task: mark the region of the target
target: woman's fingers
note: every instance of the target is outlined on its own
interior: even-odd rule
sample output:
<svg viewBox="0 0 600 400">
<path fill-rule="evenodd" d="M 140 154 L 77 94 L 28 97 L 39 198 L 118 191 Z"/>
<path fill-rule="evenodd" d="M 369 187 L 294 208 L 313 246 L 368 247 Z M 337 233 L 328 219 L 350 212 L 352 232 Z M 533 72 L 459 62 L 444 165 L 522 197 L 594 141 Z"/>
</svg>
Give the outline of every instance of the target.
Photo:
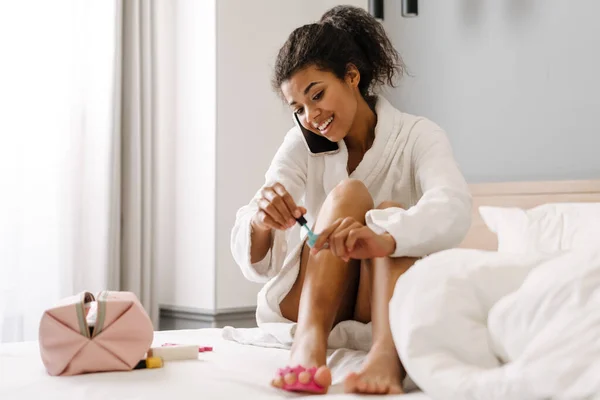
<svg viewBox="0 0 600 400">
<path fill-rule="evenodd" d="M 282 197 L 271 188 L 264 188 L 263 191 L 263 198 L 268 201 L 272 205 L 271 209 L 277 210 L 284 223 L 282 224 L 288 228 L 292 226 L 296 222 L 291 212 L 288 208 L 285 202 Z M 270 210 L 267 212 L 271 213 Z M 272 216 L 275 217 L 275 215 Z"/>
<path fill-rule="evenodd" d="M 345 254 L 344 243 L 345 241 L 342 235 L 345 230 L 346 230 L 350 223 L 348 220 L 344 219 L 342 222 L 334 231 L 330 236 L 329 243 L 330 249 L 334 255 L 341 258 Z"/>
<path fill-rule="evenodd" d="M 348 228 L 336 231 L 332 236 L 329 242 L 330 244 L 330 248 L 336 256 L 346 260 L 347 253 L 345 247 L 345 236 L 349 230 L 347 229 Z"/>
<path fill-rule="evenodd" d="M 327 242 L 329 244 L 329 248 L 332 253 L 337 256 L 341 258 L 345 257 L 347 253 L 345 247 L 345 239 L 344 232 L 348 232 L 349 228 L 358 223 L 352 218 L 345 218 L 339 220 L 323 232 L 319 237 L 320 241 L 321 239 L 326 240 L 323 236 L 328 235 Z"/>
<path fill-rule="evenodd" d="M 346 241 L 345 246 L 349 253 L 353 251 L 357 241 L 360 239 L 365 239 L 370 237 L 372 231 L 366 226 L 361 226 L 351 230 L 348 235 Z"/>
<path fill-rule="evenodd" d="M 342 259 L 347 262 L 349 261 L 349 252 L 346 244 L 349 233 L 360 228 L 362 225 L 355 221 L 348 224 L 342 224 L 338 229 L 333 235 L 333 240 L 335 243 L 336 250 L 335 254 Z"/>
<path fill-rule="evenodd" d="M 344 239 L 340 236 L 343 231 L 343 223 L 330 235 L 329 244 L 329 248 L 332 253 L 338 257 L 342 257 L 344 253 Z"/>
<path fill-rule="evenodd" d="M 257 215 L 257 218 L 261 225 L 270 229 L 275 229 L 282 230 L 286 228 L 276 221 L 271 217 L 264 211 L 260 209 Z"/>
<path fill-rule="evenodd" d="M 273 187 L 274 192 L 279 196 L 280 196 L 289 212 L 291 218 L 298 218 L 302 215 L 301 210 L 299 210 L 292 197 L 287 191 L 281 184 L 277 183 Z"/>
<path fill-rule="evenodd" d="M 282 197 L 278 194 L 271 188 L 266 188 L 263 192 L 263 197 L 271 203 L 279 213 L 284 220 L 285 221 L 284 225 L 288 226 L 294 224 L 294 219 L 291 213 L 288 209 Z"/>
<path fill-rule="evenodd" d="M 284 227 L 288 224 L 285 219 L 274 204 L 263 198 L 263 199 L 259 200 L 258 205 L 260 210 L 262 211 L 280 226 Z"/>
<path fill-rule="evenodd" d="M 259 211 L 265 214 L 257 217 L 263 226 L 282 230 L 290 228 L 296 223 L 296 219 L 307 213 L 305 207 L 298 207 L 295 203 L 292 197 L 287 191 L 283 185 L 277 183 L 270 187 L 264 187 L 261 192 L 261 197 L 258 202 Z"/>
</svg>

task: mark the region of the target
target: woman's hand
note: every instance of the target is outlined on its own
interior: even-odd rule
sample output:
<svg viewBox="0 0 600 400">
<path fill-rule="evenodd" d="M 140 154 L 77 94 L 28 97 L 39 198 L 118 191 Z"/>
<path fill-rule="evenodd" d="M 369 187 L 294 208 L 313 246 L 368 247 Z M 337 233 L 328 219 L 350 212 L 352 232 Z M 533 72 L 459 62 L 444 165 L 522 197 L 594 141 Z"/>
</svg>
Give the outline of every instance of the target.
<svg viewBox="0 0 600 400">
<path fill-rule="evenodd" d="M 284 230 L 292 227 L 296 222 L 295 218 L 298 218 L 306 213 L 306 209 L 296 205 L 292 197 L 287 191 L 283 185 L 277 183 L 270 187 L 264 187 L 261 193 L 261 197 L 258 201 L 258 210 L 252 220 L 252 224 L 254 228 L 263 231 L 270 231 L 271 229 Z"/>
<path fill-rule="evenodd" d="M 365 259 L 389 256 L 395 251 L 396 243 L 392 236 L 387 233 L 379 235 L 363 224 L 350 217 L 339 219 L 330 226 L 321 232 L 311 252 L 315 255 L 327 243 L 331 252 L 347 262 L 350 259 Z"/>
</svg>

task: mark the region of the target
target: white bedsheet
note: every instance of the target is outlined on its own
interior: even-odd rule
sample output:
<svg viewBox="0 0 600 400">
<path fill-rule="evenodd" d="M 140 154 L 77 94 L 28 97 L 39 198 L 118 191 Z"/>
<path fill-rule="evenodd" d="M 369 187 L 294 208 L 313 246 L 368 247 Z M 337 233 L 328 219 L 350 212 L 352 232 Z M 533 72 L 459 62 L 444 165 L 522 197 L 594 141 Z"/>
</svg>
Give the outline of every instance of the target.
<svg viewBox="0 0 600 400">
<path fill-rule="evenodd" d="M 600 250 L 521 255 L 461 249 L 454 249 L 424 258 L 399 279 L 390 305 L 391 325 L 395 341 L 407 372 L 418 386 L 434 400 L 503 399 L 583 399 L 600 398 Z"/>
<path fill-rule="evenodd" d="M 71 377 L 51 377 L 47 375 L 40 360 L 37 343 L 33 342 L 0 345 L 0 400 L 27 399 L 62 400 L 68 399 L 91 400 L 122 400 L 237 399 L 263 399 L 297 397 L 301 398 L 314 397 L 288 393 L 270 387 L 269 383 L 277 368 L 285 365 L 289 355 L 288 350 L 244 345 L 222 339 L 222 332 L 215 329 L 156 332 L 154 345 L 165 343 L 183 343 L 214 347 L 213 353 L 200 353 L 198 360 L 168 362 L 161 369 L 111 373 L 90 374 Z M 342 393 L 341 381 L 347 373 L 358 369 L 364 357 L 363 351 L 337 350 L 328 356 L 332 369 L 334 384 L 327 395 L 317 398 L 361 399 L 365 396 L 346 395 Z M 406 400 L 428 400 L 421 392 L 407 395 L 385 397 L 390 399 L 399 398 Z"/>
</svg>

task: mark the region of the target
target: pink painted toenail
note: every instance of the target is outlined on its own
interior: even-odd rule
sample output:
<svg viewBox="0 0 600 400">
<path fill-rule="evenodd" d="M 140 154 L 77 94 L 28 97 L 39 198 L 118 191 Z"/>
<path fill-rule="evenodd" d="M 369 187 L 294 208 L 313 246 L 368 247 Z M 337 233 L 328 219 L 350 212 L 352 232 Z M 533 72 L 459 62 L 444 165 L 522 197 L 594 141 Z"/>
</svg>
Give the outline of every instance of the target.
<svg viewBox="0 0 600 400">
<path fill-rule="evenodd" d="M 293 385 L 296 381 L 296 375 L 291 373 L 289 373 L 285 375 L 284 378 L 285 383 L 289 385 Z"/>
<path fill-rule="evenodd" d="M 305 384 L 309 383 L 311 379 L 311 376 L 309 372 L 303 371 L 298 375 L 298 379 L 300 383 Z"/>
<path fill-rule="evenodd" d="M 284 380 L 284 385 L 280 388 L 287 391 L 297 392 L 318 393 L 322 393 L 326 392 L 326 389 L 314 381 L 314 376 L 317 370 L 316 366 L 308 369 L 301 366 L 298 366 L 293 368 L 289 367 L 279 369 L 278 373 Z M 308 379 L 305 383 L 306 376 Z"/>
</svg>

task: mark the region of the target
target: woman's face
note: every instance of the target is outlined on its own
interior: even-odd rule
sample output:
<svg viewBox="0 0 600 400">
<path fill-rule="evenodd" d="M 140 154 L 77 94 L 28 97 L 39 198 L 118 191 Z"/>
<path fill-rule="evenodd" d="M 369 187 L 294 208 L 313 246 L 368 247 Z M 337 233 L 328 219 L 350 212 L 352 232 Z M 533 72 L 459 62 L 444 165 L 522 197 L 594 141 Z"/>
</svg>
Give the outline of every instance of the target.
<svg viewBox="0 0 600 400">
<path fill-rule="evenodd" d="M 337 142 L 343 139 L 350 130 L 354 122 L 358 103 L 356 96 L 361 94 L 358 90 L 359 72 L 355 69 L 350 69 L 345 78 L 341 80 L 331 72 L 318 69 L 313 65 L 297 72 L 288 80 L 283 83 L 281 87 L 284 97 L 304 128 L 333 142 Z"/>
</svg>

